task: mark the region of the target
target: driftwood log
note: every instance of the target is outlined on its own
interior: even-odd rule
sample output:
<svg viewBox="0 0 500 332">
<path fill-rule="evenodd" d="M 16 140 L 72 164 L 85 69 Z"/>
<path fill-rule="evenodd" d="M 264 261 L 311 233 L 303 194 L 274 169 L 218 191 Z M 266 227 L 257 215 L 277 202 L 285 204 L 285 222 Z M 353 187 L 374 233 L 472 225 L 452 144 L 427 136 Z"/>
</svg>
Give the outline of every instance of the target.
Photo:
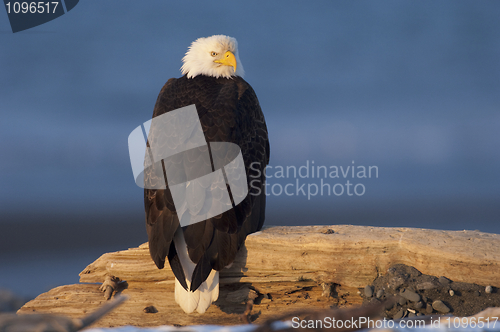
<svg viewBox="0 0 500 332">
<path fill-rule="evenodd" d="M 391 265 L 399 263 L 413 266 L 425 274 L 447 277 L 452 280 L 500 287 L 500 235 L 484 233 L 477 231 L 447 231 L 407 228 L 384 228 L 344 225 L 330 226 L 271 227 L 249 236 L 232 267 L 221 272 L 219 300 L 210 307 L 205 314 L 185 314 L 174 301 L 174 277 L 169 267 L 159 271 L 150 258 L 147 244 L 128 250 L 104 254 L 80 273 L 80 284 L 57 287 L 29 302 L 17 313 L 56 313 L 79 319 L 106 302 L 99 288 L 108 276 L 119 278 L 115 292 L 129 296 L 129 300 L 94 326 L 110 327 L 121 325 L 149 326 L 166 325 L 221 324 L 241 324 L 241 314 L 248 310 L 247 299 L 254 298 L 250 320 L 259 323 L 287 312 L 305 309 L 355 305 L 362 302 L 359 289 L 369 284 L 379 275 L 383 275 Z"/>
<path fill-rule="evenodd" d="M 10 313 L 4 314 L 0 314 L 0 332 L 74 332 L 82 330 L 91 325 L 123 303 L 128 298 L 119 295 L 114 301 L 109 301 L 92 313 L 81 319 L 76 318 L 72 319 L 64 316 L 58 316 L 50 314 L 42 314 L 18 315 Z"/>
</svg>

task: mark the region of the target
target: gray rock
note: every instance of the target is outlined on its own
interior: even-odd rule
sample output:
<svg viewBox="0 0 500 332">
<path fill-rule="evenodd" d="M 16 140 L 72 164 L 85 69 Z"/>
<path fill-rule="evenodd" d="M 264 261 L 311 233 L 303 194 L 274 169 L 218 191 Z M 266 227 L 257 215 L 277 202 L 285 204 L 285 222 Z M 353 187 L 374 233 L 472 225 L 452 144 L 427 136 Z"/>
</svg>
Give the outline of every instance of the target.
<svg viewBox="0 0 500 332">
<path fill-rule="evenodd" d="M 488 286 L 490 285 L 486 286 L 485 291 L 485 293 L 489 294 L 493 292 L 493 290 L 492 286 Z"/>
<path fill-rule="evenodd" d="M 376 293 L 376 297 L 379 298 L 380 298 L 384 295 L 384 291 L 381 289 L 379 289 Z"/>
<path fill-rule="evenodd" d="M 367 285 L 366 287 L 365 285 L 364 292 L 365 296 L 368 298 L 373 296 L 373 290 L 371 286 Z"/>
<path fill-rule="evenodd" d="M 14 312 L 18 310 L 26 301 L 16 295 L 10 291 L 2 289 L 0 289 L 0 313 L 9 312 Z"/>
<path fill-rule="evenodd" d="M 437 300 L 432 303 L 432 308 L 442 313 L 446 313 L 450 312 L 450 308 L 443 303 L 442 301 L 438 300 Z"/>
<path fill-rule="evenodd" d="M 474 291 L 474 295 L 478 297 L 480 296 L 480 292 L 478 291 Z"/>
<path fill-rule="evenodd" d="M 406 304 L 407 303 L 407 299 L 401 296 L 398 296 L 398 303 L 402 306 Z"/>
<path fill-rule="evenodd" d="M 401 319 L 403 317 L 405 312 L 404 309 L 400 309 L 394 316 L 393 318 L 394 320 Z"/>
<path fill-rule="evenodd" d="M 426 312 L 427 314 L 431 314 L 433 312 L 433 308 L 431 304 L 427 304 L 426 307 Z"/>
<path fill-rule="evenodd" d="M 416 309 L 419 309 L 423 307 L 423 303 L 424 302 L 420 301 L 416 303 L 415 306 Z"/>
<path fill-rule="evenodd" d="M 453 282 L 453 287 L 450 287 L 456 292 L 472 292 L 478 290 L 484 290 L 484 288 L 480 286 L 468 283 L 458 282 Z"/>
<path fill-rule="evenodd" d="M 392 289 L 396 289 L 405 283 L 405 279 L 400 276 L 395 276 L 395 277 L 390 279 L 388 283 L 388 287 Z"/>
<path fill-rule="evenodd" d="M 384 305 L 385 310 L 390 310 L 397 304 L 391 301 L 386 301 Z"/>
<path fill-rule="evenodd" d="M 143 309 L 144 314 L 145 313 L 158 313 L 158 311 L 156 307 L 152 306 L 148 306 Z"/>
<path fill-rule="evenodd" d="M 416 290 L 424 290 L 433 289 L 437 288 L 441 286 L 439 283 L 430 281 L 422 281 L 424 282 L 420 282 L 415 285 Z"/>
<path fill-rule="evenodd" d="M 451 280 L 443 276 L 442 276 L 438 278 L 439 283 L 443 285 L 447 285 L 451 283 Z"/>
<path fill-rule="evenodd" d="M 421 298 L 420 295 L 414 292 L 409 290 L 405 290 L 402 294 L 401 292 L 400 295 L 408 300 L 413 302 L 417 302 L 420 301 Z"/>
</svg>

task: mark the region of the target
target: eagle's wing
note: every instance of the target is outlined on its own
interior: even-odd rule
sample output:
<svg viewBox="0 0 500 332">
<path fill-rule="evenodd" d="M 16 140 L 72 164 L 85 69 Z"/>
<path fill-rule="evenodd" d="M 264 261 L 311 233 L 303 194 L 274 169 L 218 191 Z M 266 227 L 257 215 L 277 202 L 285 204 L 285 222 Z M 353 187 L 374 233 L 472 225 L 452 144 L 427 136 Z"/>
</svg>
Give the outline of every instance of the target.
<svg viewBox="0 0 500 332">
<path fill-rule="evenodd" d="M 238 77 L 231 80 L 209 78 L 201 76 L 193 79 L 182 78 L 169 80 L 160 92 L 154 111 L 153 117 L 192 104 L 196 105 L 203 131 L 207 142 L 232 142 L 240 147 L 245 166 L 249 194 L 236 207 L 209 219 L 182 228 L 190 259 L 196 264 L 191 280 L 191 290 L 196 290 L 208 276 L 212 269 L 219 270 L 232 263 L 247 235 L 260 229 L 264 221 L 265 215 L 264 169 L 269 160 L 269 145 L 265 120 L 255 93 L 248 83 Z M 173 241 L 174 235 L 180 226 L 179 219 L 169 188 L 164 189 L 145 189 L 145 197 L 146 219 L 151 257 L 159 268 L 163 268 L 167 256 L 174 274 L 186 290 L 185 276 Z M 199 158 L 201 151 L 184 154 L 181 162 L 188 178 L 190 173 L 198 174 L 205 161 Z M 190 188 L 185 190 L 198 190 L 197 195 L 185 195 L 189 205 L 196 206 L 200 202 L 188 200 L 206 198 L 202 188 Z M 216 194 L 209 194 L 213 204 L 217 204 L 221 197 Z M 153 140 L 163 133 L 150 133 L 148 140 Z M 225 182 L 211 184 L 221 189 L 227 186 Z M 161 180 L 153 176 L 151 181 Z"/>
</svg>

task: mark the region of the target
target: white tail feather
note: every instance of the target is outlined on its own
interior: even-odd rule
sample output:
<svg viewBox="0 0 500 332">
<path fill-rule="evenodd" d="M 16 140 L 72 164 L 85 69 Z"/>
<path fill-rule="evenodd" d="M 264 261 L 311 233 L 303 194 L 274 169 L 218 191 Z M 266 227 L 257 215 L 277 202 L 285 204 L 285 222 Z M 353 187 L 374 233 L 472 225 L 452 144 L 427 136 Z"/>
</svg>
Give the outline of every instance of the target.
<svg viewBox="0 0 500 332">
<path fill-rule="evenodd" d="M 175 300 L 186 313 L 191 313 L 196 310 L 199 313 L 204 313 L 212 303 L 218 299 L 219 291 L 219 275 L 218 271 L 212 270 L 208 277 L 195 292 L 185 290 L 177 279 L 175 281 Z M 196 265 L 190 260 L 183 234 L 181 229 L 179 229 L 174 236 L 174 241 L 176 249 L 178 255 L 186 277 L 186 282 L 189 290 L 191 283 L 191 277 Z"/>
</svg>

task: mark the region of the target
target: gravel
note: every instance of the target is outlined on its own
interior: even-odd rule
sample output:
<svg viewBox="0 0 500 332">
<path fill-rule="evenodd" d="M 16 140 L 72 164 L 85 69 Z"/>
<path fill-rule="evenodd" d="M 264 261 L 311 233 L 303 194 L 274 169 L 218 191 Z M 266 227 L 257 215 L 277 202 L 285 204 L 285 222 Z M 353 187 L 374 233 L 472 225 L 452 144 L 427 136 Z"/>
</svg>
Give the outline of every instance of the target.
<svg viewBox="0 0 500 332">
<path fill-rule="evenodd" d="M 409 317 L 411 312 L 417 316 L 434 314 L 451 314 L 455 316 L 468 316 L 473 315 L 489 307 L 500 307 L 500 294 L 497 289 L 489 285 L 480 285 L 453 281 L 445 276 L 438 276 L 425 275 L 413 267 L 402 264 L 395 264 L 388 269 L 387 273 L 375 279 L 372 284 L 360 290 L 365 302 L 380 301 L 395 297 L 394 303 L 386 304 L 385 317 L 389 319 L 396 319 Z"/>
</svg>

